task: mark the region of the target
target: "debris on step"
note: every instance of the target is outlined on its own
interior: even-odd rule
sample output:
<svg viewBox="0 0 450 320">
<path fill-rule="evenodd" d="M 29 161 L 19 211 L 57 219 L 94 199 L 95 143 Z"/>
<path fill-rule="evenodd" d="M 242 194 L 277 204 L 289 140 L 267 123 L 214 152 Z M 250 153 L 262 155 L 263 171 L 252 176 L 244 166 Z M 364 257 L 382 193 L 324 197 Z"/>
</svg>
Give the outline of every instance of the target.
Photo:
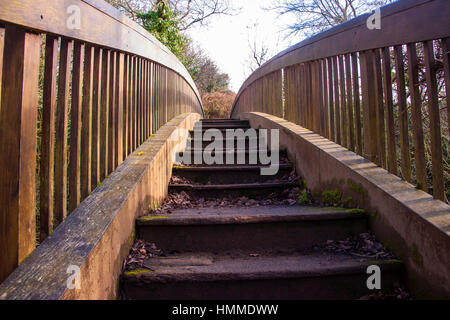
<svg viewBox="0 0 450 320">
<path fill-rule="evenodd" d="M 356 237 L 347 238 L 346 240 L 337 241 L 333 240 L 328 240 L 327 244 L 325 245 L 324 249 L 329 252 L 342 253 L 346 253 L 358 257 L 365 259 L 381 260 L 385 260 L 396 259 L 395 255 L 390 252 L 381 243 L 377 242 L 374 235 L 368 233 L 364 233 Z"/>
<path fill-rule="evenodd" d="M 134 244 L 130 251 L 129 255 L 127 257 L 123 267 L 123 271 L 126 272 L 141 269 L 149 269 L 145 264 L 146 259 L 153 257 L 159 257 L 164 256 L 164 253 L 153 243 L 148 242 L 143 240 L 137 240 Z"/>
<path fill-rule="evenodd" d="M 361 297 L 359 300 L 380 300 L 391 301 L 408 300 L 412 300 L 411 294 L 406 290 L 404 286 L 397 282 L 395 282 L 394 285 L 394 291 L 390 293 L 379 291 L 375 293 Z"/>
</svg>

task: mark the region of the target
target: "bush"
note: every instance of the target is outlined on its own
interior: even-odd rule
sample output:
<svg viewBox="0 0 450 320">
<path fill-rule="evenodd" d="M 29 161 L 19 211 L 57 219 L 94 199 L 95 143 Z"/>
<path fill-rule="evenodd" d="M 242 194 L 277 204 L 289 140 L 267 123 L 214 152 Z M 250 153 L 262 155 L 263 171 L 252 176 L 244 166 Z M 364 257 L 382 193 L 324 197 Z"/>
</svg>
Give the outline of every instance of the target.
<svg viewBox="0 0 450 320">
<path fill-rule="evenodd" d="M 236 96 L 234 92 L 227 90 L 219 91 L 212 93 L 205 93 L 202 97 L 203 104 L 205 113 L 205 118 L 212 119 L 222 119 L 229 118 L 231 113 L 232 106 Z"/>
</svg>

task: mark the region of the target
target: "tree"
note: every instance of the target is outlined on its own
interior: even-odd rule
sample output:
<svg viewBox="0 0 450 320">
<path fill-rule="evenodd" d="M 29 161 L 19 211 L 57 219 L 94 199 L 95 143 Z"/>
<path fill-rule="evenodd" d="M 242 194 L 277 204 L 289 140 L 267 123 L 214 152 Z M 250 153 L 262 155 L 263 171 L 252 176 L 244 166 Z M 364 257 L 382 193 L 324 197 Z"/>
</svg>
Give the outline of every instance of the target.
<svg viewBox="0 0 450 320">
<path fill-rule="evenodd" d="M 325 30 L 354 18 L 363 13 L 368 12 L 382 5 L 393 2 L 395 0 L 275 0 L 273 6 L 267 10 L 276 10 L 279 15 L 290 15 L 295 17 L 297 22 L 287 26 L 288 36 L 295 35 L 301 32 L 307 37 Z"/>
<path fill-rule="evenodd" d="M 171 7 L 167 5 L 165 1 L 158 1 L 155 5 L 153 10 L 150 10 L 146 13 L 137 13 L 136 16 L 140 20 L 143 27 L 157 38 L 160 42 L 166 46 L 184 63 L 184 53 L 186 50 L 189 42 L 188 38 L 181 33 L 180 28 L 181 21 Z"/>
<path fill-rule="evenodd" d="M 178 18 L 180 23 L 178 27 L 180 31 L 184 31 L 197 24 L 207 24 L 211 17 L 218 15 L 231 15 L 236 13 L 236 10 L 230 5 L 229 0 L 165 0 L 166 4 L 173 10 L 174 15 Z M 155 8 L 162 0 L 105 0 L 128 15 L 135 21 L 140 22 L 140 18 L 139 15 L 143 12 L 148 12 L 155 9 Z"/>
<path fill-rule="evenodd" d="M 257 21 L 247 26 L 248 33 L 247 37 L 248 43 L 248 57 L 246 61 L 246 67 L 250 74 L 260 67 L 275 54 L 269 47 L 264 39 L 265 38 L 260 37 L 259 28 L 259 22 Z M 278 48 L 278 45 L 274 46 Z"/>
</svg>

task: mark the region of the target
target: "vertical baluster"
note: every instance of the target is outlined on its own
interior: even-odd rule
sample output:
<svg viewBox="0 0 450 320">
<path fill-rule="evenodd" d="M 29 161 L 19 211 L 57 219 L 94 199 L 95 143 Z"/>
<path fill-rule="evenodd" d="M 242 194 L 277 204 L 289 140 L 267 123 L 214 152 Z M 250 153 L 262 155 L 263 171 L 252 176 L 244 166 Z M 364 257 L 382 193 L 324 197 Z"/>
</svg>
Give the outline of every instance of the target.
<svg viewBox="0 0 450 320">
<path fill-rule="evenodd" d="M 400 137 L 401 159 L 401 164 L 402 174 L 403 178 L 409 182 L 413 181 L 412 180 L 411 175 L 411 163 L 409 145 L 408 118 L 405 83 L 404 64 L 404 58 L 403 53 L 402 46 L 395 46 L 394 49 L 397 86 L 397 96 L 399 107 L 399 117 Z"/>
<path fill-rule="evenodd" d="M 322 73 L 321 61 L 320 60 L 316 62 L 317 64 L 316 70 L 317 74 L 318 81 L 317 94 L 318 104 L 317 108 L 318 112 L 316 113 L 317 115 L 317 120 L 316 120 L 318 131 L 323 137 L 324 133 L 323 119 L 324 109 L 322 95 L 323 90 Z"/>
<path fill-rule="evenodd" d="M 123 88 L 124 92 L 123 97 L 123 144 L 122 148 L 123 152 L 122 159 L 124 160 L 127 158 L 128 154 L 129 131 L 128 119 L 129 113 L 129 55 L 124 55 L 124 69 Z"/>
<path fill-rule="evenodd" d="M 109 83 L 108 88 L 109 96 L 108 119 L 108 138 L 107 142 L 108 146 L 108 153 L 107 157 L 108 159 L 108 163 L 107 176 L 114 171 L 116 142 L 115 141 L 115 118 L 117 106 L 116 93 L 116 58 L 117 52 L 111 51 L 110 50 L 109 68 Z"/>
<path fill-rule="evenodd" d="M 427 192 L 428 191 L 426 167 L 425 156 L 422 113 L 422 101 L 419 89 L 420 85 L 419 80 L 419 68 L 417 56 L 416 45 L 414 44 L 408 44 L 407 48 L 408 60 L 409 89 L 411 98 L 413 133 L 413 138 L 415 150 L 415 160 L 417 184 L 419 188 Z"/>
<path fill-rule="evenodd" d="M 91 193 L 91 128 L 92 122 L 91 118 L 92 112 L 92 98 L 93 76 L 93 69 L 94 65 L 93 60 L 93 49 L 92 45 L 86 44 L 85 47 L 85 53 L 83 77 L 82 115 L 81 138 L 81 195 L 82 199 L 86 198 Z"/>
<path fill-rule="evenodd" d="M 100 117 L 100 180 L 103 181 L 108 174 L 108 145 L 109 111 L 108 113 L 109 105 L 109 63 L 110 55 L 109 50 L 105 49 L 101 49 L 102 56 L 101 60 L 102 64 L 101 71 L 101 94 Z"/>
<path fill-rule="evenodd" d="M 375 78 L 373 64 L 373 51 L 360 52 L 361 69 L 363 108 L 364 152 L 363 151 L 364 157 L 377 164 L 378 147 L 377 146 L 377 129 L 376 112 L 377 110 L 375 96 L 376 94 L 375 89 Z"/>
<path fill-rule="evenodd" d="M 438 95 L 438 90 L 436 76 L 436 63 L 434 55 L 433 41 L 426 41 L 424 45 L 425 61 L 426 77 L 428 92 L 428 103 L 430 119 L 431 142 L 432 164 L 433 188 L 433 194 L 435 198 L 446 202 L 443 173 L 442 152 L 441 130 L 440 125 L 440 115 Z"/>
<path fill-rule="evenodd" d="M 95 47 L 94 52 L 94 57 L 92 97 L 92 152 L 91 159 L 92 163 L 91 170 L 92 174 L 91 183 L 91 189 L 94 190 L 98 186 L 101 181 L 100 176 L 100 123 L 101 87 L 101 58 L 102 56 L 100 47 Z"/>
<path fill-rule="evenodd" d="M 335 125 L 334 106 L 334 100 L 333 79 L 333 70 L 332 59 L 330 56 L 327 60 L 328 64 L 328 75 L 329 103 L 329 110 L 330 132 L 330 138 L 332 141 L 336 141 Z"/>
<path fill-rule="evenodd" d="M 346 84 L 344 66 L 343 56 L 339 56 L 338 59 L 339 71 L 340 93 L 340 115 L 341 137 L 341 142 L 344 147 L 348 147 L 348 135 L 347 131 L 348 131 L 347 111 L 345 86 Z"/>
<path fill-rule="evenodd" d="M 333 63 L 334 88 L 334 104 L 335 118 L 335 122 L 336 136 L 335 134 L 336 142 L 337 144 L 341 144 L 341 124 L 340 103 L 339 83 L 338 62 L 338 57 L 336 56 L 337 57 L 332 57 Z"/>
<path fill-rule="evenodd" d="M 383 62 L 383 81 L 385 108 L 386 125 L 387 151 L 387 159 L 388 171 L 393 174 L 398 175 L 397 166 L 397 153 L 396 146 L 394 118 L 393 111 L 393 96 L 391 70 L 392 72 L 391 63 L 391 58 L 390 47 L 382 48 Z"/>
<path fill-rule="evenodd" d="M 351 58 L 350 54 L 346 54 L 345 57 L 346 84 L 347 98 L 347 108 L 348 130 L 348 147 L 350 151 L 355 151 L 355 143 L 354 120 L 353 104 L 352 81 Z"/>
<path fill-rule="evenodd" d="M 3 62 L 4 46 L 5 28 L 1 27 L 0 28 L 0 108 L 1 106 L 1 90 L 2 84 L 1 86 L 2 78 Z"/>
<path fill-rule="evenodd" d="M 442 46 L 444 54 L 444 75 L 445 79 L 446 95 L 447 117 L 448 138 L 450 142 L 450 38 L 444 38 L 446 39 L 442 39 Z"/>
<path fill-rule="evenodd" d="M 7 25 L 5 32 L 0 117 L 0 260 L 0 282 L 4 280 L 25 257 L 34 249 L 36 233 L 35 224 L 35 188 L 37 115 L 38 93 L 38 83 L 40 52 L 40 36 L 26 32 L 18 27 Z"/>
<path fill-rule="evenodd" d="M 128 133 L 129 137 L 128 144 L 128 155 L 129 155 L 134 151 L 133 146 L 133 138 L 134 130 L 133 123 L 134 111 L 133 107 L 134 103 L 134 70 L 135 58 L 132 56 L 130 56 L 129 61 L 130 62 L 129 69 L 129 97 L 128 101 L 129 105 L 128 110 Z"/>
<path fill-rule="evenodd" d="M 54 191 L 54 212 L 56 224 L 62 223 L 67 215 L 67 176 L 68 126 L 69 100 L 70 92 L 71 69 L 73 42 L 66 39 L 61 39 L 60 60 L 58 86 L 58 97 L 55 120 L 56 124 L 55 145 L 55 185 L 57 186 Z"/>
<path fill-rule="evenodd" d="M 69 176 L 69 206 L 68 213 L 72 212 L 79 204 L 81 199 L 80 188 L 80 179 L 81 129 L 82 98 L 83 80 L 82 74 L 83 72 L 84 46 L 85 45 L 76 40 L 74 44 L 73 63 L 72 90 L 72 98 L 70 122 L 70 153 Z"/>
<path fill-rule="evenodd" d="M 358 54 L 356 53 L 351 53 L 352 67 L 353 89 L 353 97 L 354 101 L 353 101 L 355 113 L 355 138 L 356 147 L 355 149 L 358 154 L 362 156 L 363 152 L 363 147 L 361 121 L 360 93 L 359 79 L 359 75 Z"/>
<path fill-rule="evenodd" d="M 324 136 L 328 139 L 330 139 L 329 118 L 329 98 L 328 89 L 329 91 L 328 82 L 328 77 L 327 60 L 323 58 L 322 62 L 323 86 L 323 96 L 324 104 L 323 108 L 324 124 Z"/>
<path fill-rule="evenodd" d="M 123 126 L 124 95 L 124 54 L 117 52 L 116 57 L 116 70 L 115 93 L 115 97 L 116 105 L 114 119 L 115 127 L 115 143 L 114 166 L 114 170 L 122 163 L 123 159 Z"/>
<path fill-rule="evenodd" d="M 54 138 L 56 97 L 58 58 L 58 37 L 52 36 L 47 36 L 45 47 L 45 64 L 44 75 L 42 117 L 41 128 L 42 128 L 41 137 L 40 172 L 40 203 L 40 218 L 39 222 L 40 228 L 40 232 L 39 237 L 41 242 L 45 240 L 51 233 L 53 228 L 53 207 L 54 171 Z"/>
<path fill-rule="evenodd" d="M 149 75 L 150 73 L 149 82 L 149 90 L 150 94 L 149 103 L 149 135 L 150 137 L 153 133 L 153 117 L 154 97 L 155 94 L 154 89 L 154 63 L 150 62 L 149 65 Z"/>
<path fill-rule="evenodd" d="M 381 65 L 381 58 L 379 48 L 374 51 L 374 70 L 376 79 L 375 80 L 375 91 L 376 95 L 375 96 L 377 111 L 377 125 L 378 135 L 377 133 L 378 141 L 378 165 L 380 165 L 384 168 L 386 168 L 386 145 L 385 136 L 386 138 L 385 129 L 384 102 L 383 101 L 383 84 Z"/>
</svg>

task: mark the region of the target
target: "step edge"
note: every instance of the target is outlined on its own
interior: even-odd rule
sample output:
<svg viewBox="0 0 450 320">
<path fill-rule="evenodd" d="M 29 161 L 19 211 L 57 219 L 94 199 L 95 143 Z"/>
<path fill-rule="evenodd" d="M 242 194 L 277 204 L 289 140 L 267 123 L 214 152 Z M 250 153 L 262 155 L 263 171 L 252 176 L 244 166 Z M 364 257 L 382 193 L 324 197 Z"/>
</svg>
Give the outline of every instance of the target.
<svg viewBox="0 0 450 320">
<path fill-rule="evenodd" d="M 348 220 L 366 220 L 368 217 L 367 213 L 363 212 L 341 211 L 321 211 L 312 213 L 283 215 L 278 214 L 253 216 L 236 214 L 235 216 L 214 216 L 192 217 L 186 216 L 182 217 L 160 216 L 156 219 L 149 217 L 141 217 L 136 220 L 136 225 L 139 227 L 162 226 L 190 226 L 223 225 L 243 225 L 252 224 L 275 223 L 302 222 L 314 222 L 323 221 L 328 222 Z"/>
<path fill-rule="evenodd" d="M 369 261 L 361 261 L 354 259 L 351 265 L 341 266 L 343 265 L 330 265 L 329 268 L 319 271 L 308 268 L 301 270 L 270 270 L 251 273 L 247 272 L 225 272 L 221 273 L 195 272 L 176 273 L 160 272 L 160 273 L 149 270 L 138 274 L 128 273 L 123 273 L 123 280 L 132 282 L 136 281 L 141 284 L 150 283 L 171 283 L 191 281 L 208 282 L 235 281 L 268 280 L 303 278 L 316 278 L 362 274 L 366 275 L 366 268 L 371 265 L 377 265 L 381 268 L 383 273 L 388 272 L 402 272 L 404 267 L 404 263 L 398 259 Z"/>
</svg>

